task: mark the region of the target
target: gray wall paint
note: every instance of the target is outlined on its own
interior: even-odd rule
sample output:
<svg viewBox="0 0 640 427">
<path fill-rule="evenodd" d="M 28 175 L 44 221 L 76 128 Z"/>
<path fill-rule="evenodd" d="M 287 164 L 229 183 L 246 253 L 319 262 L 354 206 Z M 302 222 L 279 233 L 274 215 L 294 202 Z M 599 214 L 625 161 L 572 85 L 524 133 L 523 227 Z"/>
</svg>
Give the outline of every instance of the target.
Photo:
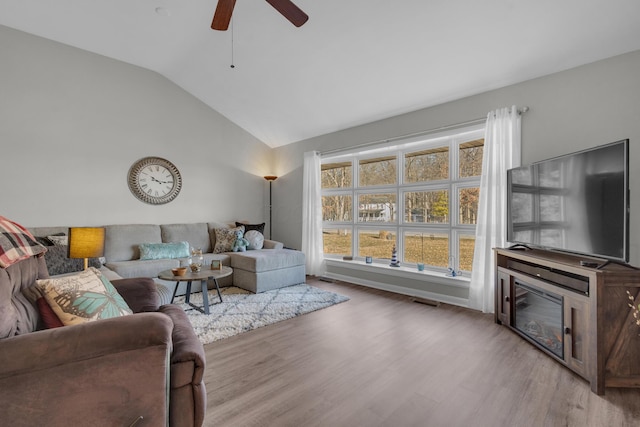
<svg viewBox="0 0 640 427">
<path fill-rule="evenodd" d="M 635 52 L 527 82 L 285 146 L 273 150 L 160 75 L 156 73 L 0 26 L 0 173 L 1 181 L 0 214 L 31 226 L 64 225 L 94 225 L 110 223 L 145 222 L 156 223 L 245 219 L 252 221 L 268 220 L 268 184 L 261 176 L 274 173 L 280 177 L 273 183 L 273 237 L 292 247 L 301 247 L 302 161 L 304 151 L 341 148 L 481 118 L 490 110 L 514 104 L 532 108 L 523 118 L 523 163 L 531 162 L 625 138 L 631 138 L 631 263 L 639 265 L 638 231 L 640 227 L 640 187 L 634 184 L 640 179 L 640 126 L 638 101 L 640 97 L 640 52 Z M 184 187 L 176 201 L 162 206 L 148 206 L 136 200 L 129 192 L 125 176 L 133 161 L 150 154 L 164 157 L 175 163 L 183 173 Z"/>
<path fill-rule="evenodd" d="M 301 242 L 302 192 L 302 161 L 304 152 L 313 150 L 322 151 L 395 137 L 485 117 L 489 111 L 512 105 L 531 107 L 522 120 L 522 160 L 524 164 L 630 137 L 631 227 L 631 264 L 640 265 L 640 253 L 638 242 L 640 235 L 640 159 L 640 50 L 581 67 L 448 103 L 304 141 L 275 149 L 276 172 L 281 176 L 274 184 L 274 234 L 288 245 L 299 248 Z"/>
<path fill-rule="evenodd" d="M 271 172 L 272 149 L 157 73 L 0 26 L 0 163 L 1 191 L 0 214 L 28 226 L 69 225 L 94 225 L 120 223 L 158 223 L 237 220 L 263 221 L 268 218 L 268 186 L 262 176 Z M 129 168 L 136 160 L 146 156 L 166 157 L 180 169 L 183 179 L 183 190 L 173 202 L 160 206 L 147 205 L 134 198 L 129 191 L 126 179 Z"/>
</svg>

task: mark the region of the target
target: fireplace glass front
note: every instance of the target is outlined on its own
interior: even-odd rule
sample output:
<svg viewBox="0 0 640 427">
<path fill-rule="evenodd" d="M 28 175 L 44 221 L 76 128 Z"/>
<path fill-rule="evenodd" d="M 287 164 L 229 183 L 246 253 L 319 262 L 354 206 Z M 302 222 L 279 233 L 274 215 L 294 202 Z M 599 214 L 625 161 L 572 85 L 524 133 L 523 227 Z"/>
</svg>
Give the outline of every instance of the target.
<svg viewBox="0 0 640 427">
<path fill-rule="evenodd" d="M 562 297 L 534 286 L 515 280 L 515 328 L 560 358 L 564 356 L 563 323 L 563 302 Z"/>
</svg>

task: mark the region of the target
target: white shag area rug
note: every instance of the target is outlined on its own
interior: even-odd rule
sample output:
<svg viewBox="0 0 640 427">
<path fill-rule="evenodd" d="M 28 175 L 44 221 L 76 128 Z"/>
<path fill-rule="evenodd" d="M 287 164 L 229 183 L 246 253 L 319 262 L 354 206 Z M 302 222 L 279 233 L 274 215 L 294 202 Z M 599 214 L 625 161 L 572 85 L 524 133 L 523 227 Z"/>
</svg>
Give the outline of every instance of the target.
<svg viewBox="0 0 640 427">
<path fill-rule="evenodd" d="M 256 294 L 236 287 L 221 288 L 223 302 L 219 304 L 219 299 L 215 289 L 208 291 L 210 315 L 205 315 L 184 302 L 184 297 L 176 297 L 174 302 L 180 305 L 186 313 L 198 337 L 204 345 L 212 342 L 284 320 L 324 308 L 349 300 L 348 297 L 324 290 L 305 284 L 301 284 Z M 202 306 L 202 293 L 193 293 L 190 299 L 191 303 L 197 306 Z"/>
</svg>

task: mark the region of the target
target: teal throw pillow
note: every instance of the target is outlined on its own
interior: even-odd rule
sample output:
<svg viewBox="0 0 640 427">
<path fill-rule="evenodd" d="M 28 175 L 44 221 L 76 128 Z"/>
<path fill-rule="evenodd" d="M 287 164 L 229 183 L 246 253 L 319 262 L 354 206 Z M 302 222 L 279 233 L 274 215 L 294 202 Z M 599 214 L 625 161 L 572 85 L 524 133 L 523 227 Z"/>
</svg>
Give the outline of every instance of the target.
<svg viewBox="0 0 640 427">
<path fill-rule="evenodd" d="M 186 242 L 156 243 L 144 243 L 139 245 L 140 253 L 140 260 L 170 259 L 190 257 L 189 243 L 185 241 Z"/>
</svg>

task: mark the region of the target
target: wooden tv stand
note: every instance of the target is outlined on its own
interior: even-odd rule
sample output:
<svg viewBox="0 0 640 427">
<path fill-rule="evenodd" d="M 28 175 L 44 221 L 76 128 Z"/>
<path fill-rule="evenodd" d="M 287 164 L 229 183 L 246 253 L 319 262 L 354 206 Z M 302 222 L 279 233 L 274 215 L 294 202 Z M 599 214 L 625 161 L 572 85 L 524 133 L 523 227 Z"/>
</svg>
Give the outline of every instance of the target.
<svg viewBox="0 0 640 427">
<path fill-rule="evenodd" d="M 640 302 L 640 271 L 630 266 L 611 263 L 599 268 L 583 266 L 581 262 L 594 262 L 601 266 L 605 260 L 535 249 L 494 249 L 496 262 L 495 321 L 511 329 L 554 359 L 590 382 L 591 390 L 599 395 L 605 394 L 605 387 L 640 387 L 640 326 L 636 325 L 629 303 L 628 290 L 635 299 L 636 307 Z M 564 358 L 559 357 L 515 328 L 515 318 L 516 302 L 520 296 L 516 295 L 514 282 L 517 280 L 562 297 L 562 309 L 564 340 Z"/>
</svg>

